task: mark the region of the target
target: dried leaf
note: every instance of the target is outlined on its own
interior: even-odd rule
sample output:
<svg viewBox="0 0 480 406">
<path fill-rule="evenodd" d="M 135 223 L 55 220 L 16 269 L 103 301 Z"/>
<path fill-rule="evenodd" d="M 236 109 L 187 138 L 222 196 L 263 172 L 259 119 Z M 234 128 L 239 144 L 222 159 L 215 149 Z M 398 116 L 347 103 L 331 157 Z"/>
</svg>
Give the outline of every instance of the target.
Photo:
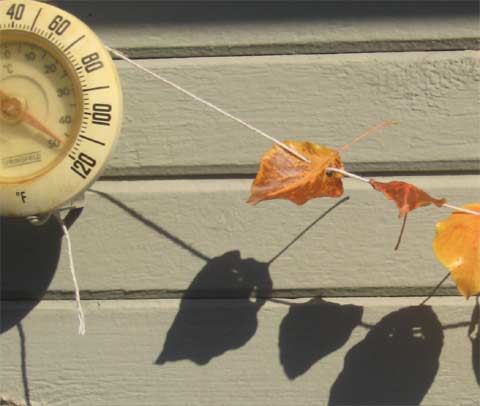
<svg viewBox="0 0 480 406">
<path fill-rule="evenodd" d="M 381 191 L 389 199 L 394 200 L 399 210 L 399 217 L 403 217 L 409 212 L 419 207 L 426 206 L 433 203 L 438 207 L 442 206 L 447 201 L 444 199 L 435 199 L 422 190 L 411 184 L 400 181 L 393 181 L 386 183 L 378 182 L 372 179 L 370 183 L 376 191 Z"/>
<path fill-rule="evenodd" d="M 287 199 L 299 205 L 303 204 L 313 198 L 326 196 L 333 197 L 340 197 L 343 193 L 342 175 L 337 173 L 326 174 L 327 167 L 344 168 L 338 151 L 334 150 L 308 142 L 284 141 L 285 144 L 309 160 L 311 162 L 305 162 L 276 144 L 262 158 L 259 171 L 252 186 L 251 193 L 248 203 L 255 204 L 263 200 L 276 199 Z"/>
<path fill-rule="evenodd" d="M 340 149 L 334 150 L 308 142 L 284 141 L 283 146 L 275 146 L 266 153 L 262 158 L 259 171 L 253 184 L 250 197 L 247 203 L 256 204 L 262 200 L 277 199 L 288 199 L 300 205 L 313 198 L 328 196 L 329 197 L 340 197 L 343 193 L 342 175 L 338 173 L 327 173 L 328 167 L 343 169 L 343 165 L 339 153 L 347 150 L 354 144 L 381 128 L 397 124 L 397 121 L 386 121 L 371 128 Z"/>
<path fill-rule="evenodd" d="M 433 249 L 437 258 L 443 265 L 449 269 L 458 289 L 466 298 L 480 293 L 480 215 L 471 214 L 460 212 L 453 212 L 447 220 L 436 223 L 436 236 L 433 242 Z M 480 212 L 480 203 L 473 203 L 461 207 Z"/>
<path fill-rule="evenodd" d="M 399 217 L 404 217 L 401 230 L 394 250 L 398 250 L 403 234 L 405 227 L 407 216 L 409 212 L 419 207 L 430 205 L 432 203 L 439 207 L 443 205 L 446 201 L 445 199 L 435 199 L 422 190 L 411 184 L 400 181 L 393 181 L 386 183 L 378 182 L 371 178 L 370 183 L 375 190 L 380 191 L 389 199 L 394 201 L 399 209 Z"/>
</svg>

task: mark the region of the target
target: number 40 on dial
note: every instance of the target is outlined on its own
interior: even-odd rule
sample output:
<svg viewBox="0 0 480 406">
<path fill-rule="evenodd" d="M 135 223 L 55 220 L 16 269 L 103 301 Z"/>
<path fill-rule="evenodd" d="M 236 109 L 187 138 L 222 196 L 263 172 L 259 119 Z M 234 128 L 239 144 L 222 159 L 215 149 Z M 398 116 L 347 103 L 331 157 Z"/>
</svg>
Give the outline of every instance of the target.
<svg viewBox="0 0 480 406">
<path fill-rule="evenodd" d="M 122 97 L 120 84 L 114 64 L 108 52 L 94 33 L 83 23 L 74 16 L 52 5 L 28 0 L 22 1 L 2 0 L 0 4 L 0 216 L 29 216 L 49 213 L 70 201 L 83 192 L 98 177 L 108 160 L 120 130 L 122 114 Z"/>
</svg>

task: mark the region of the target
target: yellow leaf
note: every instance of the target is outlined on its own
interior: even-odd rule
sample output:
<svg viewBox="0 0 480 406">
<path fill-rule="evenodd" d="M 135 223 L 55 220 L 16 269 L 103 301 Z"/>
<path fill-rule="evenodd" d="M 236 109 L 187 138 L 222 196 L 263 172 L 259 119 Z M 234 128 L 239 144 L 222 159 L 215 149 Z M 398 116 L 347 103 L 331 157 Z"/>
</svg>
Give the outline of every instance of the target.
<svg viewBox="0 0 480 406">
<path fill-rule="evenodd" d="M 473 295 L 480 293 L 480 215 L 471 214 L 460 212 L 453 212 L 447 220 L 436 223 L 436 236 L 433 242 L 433 250 L 438 260 L 449 269 L 459 291 L 467 298 Z M 473 203 L 461 207 L 471 210 L 480 212 L 480 203 Z"/>
</svg>

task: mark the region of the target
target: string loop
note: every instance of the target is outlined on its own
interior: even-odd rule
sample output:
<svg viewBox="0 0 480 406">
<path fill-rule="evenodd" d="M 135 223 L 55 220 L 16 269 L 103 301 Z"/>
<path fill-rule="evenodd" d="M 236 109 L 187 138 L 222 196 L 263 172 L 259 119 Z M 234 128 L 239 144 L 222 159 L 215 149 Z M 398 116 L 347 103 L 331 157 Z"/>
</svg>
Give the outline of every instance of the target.
<svg viewBox="0 0 480 406">
<path fill-rule="evenodd" d="M 86 330 L 85 325 L 85 318 L 83 310 L 81 303 L 79 286 L 77 281 L 73 258 L 73 254 L 72 245 L 68 229 L 60 215 L 59 211 L 55 212 L 55 216 L 58 220 L 61 227 L 67 243 L 67 247 L 69 262 L 69 266 L 73 281 L 74 285 L 75 297 L 79 322 L 79 327 L 78 329 L 79 335 L 85 335 Z"/>
</svg>

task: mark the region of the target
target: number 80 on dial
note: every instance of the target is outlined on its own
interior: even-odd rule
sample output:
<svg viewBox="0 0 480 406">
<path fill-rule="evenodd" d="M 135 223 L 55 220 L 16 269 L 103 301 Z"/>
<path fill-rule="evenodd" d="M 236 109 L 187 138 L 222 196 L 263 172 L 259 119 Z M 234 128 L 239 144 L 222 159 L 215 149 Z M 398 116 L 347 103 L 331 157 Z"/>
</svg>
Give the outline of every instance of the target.
<svg viewBox="0 0 480 406">
<path fill-rule="evenodd" d="M 17 1 L 5 0 L 0 2 L 0 216 L 27 216 L 48 213 L 70 201 L 80 194 L 97 178 L 107 162 L 119 133 L 122 114 L 122 96 L 117 72 L 108 52 L 93 32 L 81 21 L 62 10 L 47 4 L 34 1 Z"/>
</svg>

